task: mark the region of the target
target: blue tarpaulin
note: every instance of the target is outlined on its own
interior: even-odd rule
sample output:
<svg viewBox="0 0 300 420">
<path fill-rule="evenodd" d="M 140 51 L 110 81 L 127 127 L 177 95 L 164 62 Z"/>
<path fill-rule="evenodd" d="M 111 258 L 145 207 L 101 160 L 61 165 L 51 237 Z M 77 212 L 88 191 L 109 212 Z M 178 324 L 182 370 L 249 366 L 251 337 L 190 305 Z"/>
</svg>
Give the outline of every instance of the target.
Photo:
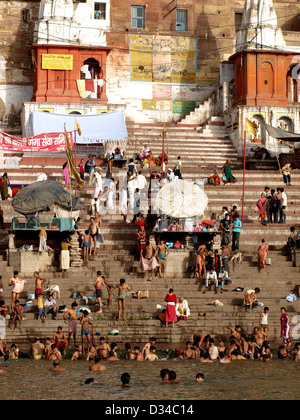
<svg viewBox="0 0 300 420">
<path fill-rule="evenodd" d="M 51 133 L 64 132 L 65 124 L 67 131 L 75 131 L 75 118 L 76 118 L 81 129 L 81 136 L 76 132 L 76 142 L 81 144 L 98 143 L 104 143 L 108 141 L 119 140 L 129 137 L 128 136 L 124 115 L 122 111 L 92 115 L 66 114 L 67 115 L 57 114 L 39 111 L 33 111 L 30 116 L 30 121 L 31 135 L 34 136 L 40 134 L 51 132 Z"/>
</svg>

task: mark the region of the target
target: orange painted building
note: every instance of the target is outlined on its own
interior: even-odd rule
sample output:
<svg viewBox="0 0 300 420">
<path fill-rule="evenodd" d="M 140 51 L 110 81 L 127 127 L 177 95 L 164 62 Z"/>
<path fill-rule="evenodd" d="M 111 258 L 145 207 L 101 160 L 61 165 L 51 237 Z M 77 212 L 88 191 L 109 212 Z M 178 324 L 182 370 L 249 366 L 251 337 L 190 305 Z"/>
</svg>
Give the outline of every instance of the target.
<svg viewBox="0 0 300 420">
<path fill-rule="evenodd" d="M 66 103 L 77 102 L 86 102 L 85 98 L 81 97 L 78 88 L 78 80 L 85 80 L 82 71 L 82 66 L 87 65 L 92 72 L 92 77 L 91 81 L 98 80 L 103 80 L 103 85 L 95 84 L 94 90 L 95 94 L 95 102 L 102 104 L 107 104 L 106 85 L 106 65 L 107 55 L 111 49 L 105 47 L 85 47 L 68 45 L 34 44 L 32 48 L 34 67 L 33 101 L 40 102 L 62 102 Z M 70 65 L 69 69 L 60 69 L 54 56 L 62 57 L 71 56 Z M 43 60 L 43 54 L 47 58 L 52 56 L 54 65 L 44 65 Z M 89 102 L 94 99 L 89 98 Z"/>
<path fill-rule="evenodd" d="M 235 54 L 230 57 L 230 61 L 234 61 L 235 67 L 235 86 L 234 105 L 263 106 L 284 106 L 300 104 L 300 94 L 298 84 L 298 79 L 294 76 L 293 67 L 297 74 L 297 63 L 300 62 L 300 56 L 296 53 L 281 51 L 259 50 L 245 50 Z"/>
</svg>

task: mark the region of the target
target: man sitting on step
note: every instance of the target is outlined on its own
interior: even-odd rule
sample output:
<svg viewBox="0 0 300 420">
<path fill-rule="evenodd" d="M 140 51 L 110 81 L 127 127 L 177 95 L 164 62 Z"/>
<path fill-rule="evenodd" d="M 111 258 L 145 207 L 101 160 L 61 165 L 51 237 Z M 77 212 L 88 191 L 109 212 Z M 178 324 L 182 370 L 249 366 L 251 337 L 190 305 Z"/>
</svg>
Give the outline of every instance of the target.
<svg viewBox="0 0 300 420">
<path fill-rule="evenodd" d="M 213 283 L 215 286 L 215 293 L 217 293 L 218 287 L 218 281 L 216 272 L 212 267 L 207 273 L 205 281 L 205 288 L 203 292 L 203 294 L 206 293 L 207 289 L 209 284 Z"/>
</svg>

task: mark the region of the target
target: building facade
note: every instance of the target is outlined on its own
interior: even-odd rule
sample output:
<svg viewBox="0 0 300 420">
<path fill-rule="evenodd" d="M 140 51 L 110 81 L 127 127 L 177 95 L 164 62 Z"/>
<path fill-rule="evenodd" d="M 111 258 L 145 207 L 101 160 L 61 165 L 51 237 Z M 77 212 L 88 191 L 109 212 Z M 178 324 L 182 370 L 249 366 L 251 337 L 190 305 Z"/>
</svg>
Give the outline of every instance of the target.
<svg viewBox="0 0 300 420">
<path fill-rule="evenodd" d="M 201 106 L 212 94 L 224 87 L 220 75 L 220 63 L 227 63 L 230 56 L 237 52 L 236 45 L 239 29 L 244 28 L 243 17 L 245 1 L 213 0 L 209 1 L 165 0 L 140 1 L 136 0 L 46 0 L 21 2 L 13 1 L 0 1 L 0 35 L 2 50 L 0 58 L 0 128 L 7 131 L 16 131 L 22 129 L 24 135 L 29 135 L 28 122 L 32 110 L 42 110 L 57 113 L 79 113 L 86 114 L 123 109 L 127 119 L 139 122 L 164 121 L 179 122 L 194 109 Z M 300 5 L 296 0 L 275 2 L 267 20 L 272 20 L 275 11 L 280 34 L 275 38 L 296 49 L 299 41 L 300 19 Z M 241 34 L 242 44 L 250 40 Z M 256 18 L 252 11 L 247 23 Z M 226 99 L 225 108 L 232 108 Z M 229 85 L 228 98 L 232 98 Z"/>
<path fill-rule="evenodd" d="M 297 143 L 292 144 L 275 139 L 269 135 L 264 123 L 286 131 L 300 133 L 300 87 L 299 80 L 300 58 L 300 44 L 294 45 L 288 37 L 284 38 L 284 33 L 278 26 L 278 19 L 272 0 L 256 1 L 246 0 L 241 28 L 237 33 L 236 52 L 229 59 L 234 69 L 234 92 L 225 112 L 225 120 L 229 134 L 236 148 L 242 153 L 244 148 L 243 140 L 246 135 L 246 143 L 247 153 L 257 147 L 264 146 L 274 155 L 278 156 L 281 152 L 288 153 L 299 147 Z M 245 122 L 248 118 L 257 128 L 257 135 L 250 135 L 245 132 Z"/>
</svg>

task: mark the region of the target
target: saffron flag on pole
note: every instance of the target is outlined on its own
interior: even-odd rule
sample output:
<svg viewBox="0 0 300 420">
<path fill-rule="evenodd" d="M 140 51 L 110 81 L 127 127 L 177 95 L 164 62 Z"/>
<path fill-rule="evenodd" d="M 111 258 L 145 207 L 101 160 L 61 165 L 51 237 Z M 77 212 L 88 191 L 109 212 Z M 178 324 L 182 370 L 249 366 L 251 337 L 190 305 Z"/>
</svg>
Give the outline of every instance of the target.
<svg viewBox="0 0 300 420">
<path fill-rule="evenodd" d="M 255 137 L 256 137 L 257 133 L 257 128 L 255 124 L 248 119 L 246 117 L 245 122 L 245 129 L 247 133 Z"/>
<path fill-rule="evenodd" d="M 81 135 L 81 129 L 78 122 L 76 118 L 75 119 L 75 131 L 77 131 L 79 135 L 80 137 Z"/>
<path fill-rule="evenodd" d="M 69 141 L 68 135 L 65 128 L 65 141 L 66 149 L 68 164 L 69 172 L 69 176 L 77 181 L 80 189 L 82 186 L 82 182 L 83 182 L 79 174 L 76 170 L 74 163 L 71 149 Z"/>
</svg>

